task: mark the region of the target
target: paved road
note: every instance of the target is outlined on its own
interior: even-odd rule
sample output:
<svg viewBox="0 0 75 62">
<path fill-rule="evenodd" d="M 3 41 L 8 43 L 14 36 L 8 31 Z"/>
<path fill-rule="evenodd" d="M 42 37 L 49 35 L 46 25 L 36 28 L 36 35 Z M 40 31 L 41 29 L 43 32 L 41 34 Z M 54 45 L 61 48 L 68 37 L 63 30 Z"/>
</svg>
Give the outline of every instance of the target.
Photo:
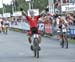
<svg viewBox="0 0 75 62">
<path fill-rule="evenodd" d="M 38 59 L 33 57 L 33 53 L 30 49 L 29 46 L 30 46 L 27 40 L 27 35 L 23 33 L 15 32 L 10 31 L 8 35 L 0 34 L 0 62 L 75 62 L 75 45 L 73 44 L 69 44 L 69 49 L 65 49 L 64 47 L 63 50 L 60 46 L 59 41 L 58 41 L 54 39 L 55 40 L 48 38 L 44 38 L 46 37 L 42 38 L 42 45 L 41 46 L 42 50 L 40 52 L 40 58 L 38 58 Z"/>
</svg>

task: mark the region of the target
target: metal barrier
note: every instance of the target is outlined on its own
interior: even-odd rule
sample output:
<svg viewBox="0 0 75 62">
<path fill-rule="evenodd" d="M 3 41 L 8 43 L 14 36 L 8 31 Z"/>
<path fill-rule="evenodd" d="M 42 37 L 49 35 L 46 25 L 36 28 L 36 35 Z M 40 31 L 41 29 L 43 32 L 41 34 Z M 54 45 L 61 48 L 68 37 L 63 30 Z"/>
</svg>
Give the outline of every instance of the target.
<svg viewBox="0 0 75 62">
<path fill-rule="evenodd" d="M 17 21 L 17 25 L 13 24 L 11 26 L 11 22 L 10 25 L 11 28 L 15 28 L 25 30 L 30 30 L 30 25 L 29 27 L 28 23 L 24 22 L 20 22 L 19 24 Z"/>
<path fill-rule="evenodd" d="M 75 38 L 75 28 L 69 28 L 67 32 L 67 36 L 71 38 Z"/>
<path fill-rule="evenodd" d="M 69 30 L 68 28 L 67 31 L 67 36 L 70 38 L 75 38 L 75 26 L 70 26 Z M 58 35 L 56 26 L 53 26 L 53 35 Z"/>
</svg>

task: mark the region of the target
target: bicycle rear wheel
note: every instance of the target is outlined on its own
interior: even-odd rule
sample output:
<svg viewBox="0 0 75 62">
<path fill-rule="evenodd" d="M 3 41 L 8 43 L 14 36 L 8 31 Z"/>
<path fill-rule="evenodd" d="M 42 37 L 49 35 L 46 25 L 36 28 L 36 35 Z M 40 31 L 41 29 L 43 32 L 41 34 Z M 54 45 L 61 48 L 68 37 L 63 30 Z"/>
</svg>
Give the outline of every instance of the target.
<svg viewBox="0 0 75 62">
<path fill-rule="evenodd" d="M 62 48 L 64 48 L 64 40 L 62 38 L 61 47 Z"/>
<path fill-rule="evenodd" d="M 34 50 L 34 57 L 36 57 L 36 50 Z"/>
</svg>

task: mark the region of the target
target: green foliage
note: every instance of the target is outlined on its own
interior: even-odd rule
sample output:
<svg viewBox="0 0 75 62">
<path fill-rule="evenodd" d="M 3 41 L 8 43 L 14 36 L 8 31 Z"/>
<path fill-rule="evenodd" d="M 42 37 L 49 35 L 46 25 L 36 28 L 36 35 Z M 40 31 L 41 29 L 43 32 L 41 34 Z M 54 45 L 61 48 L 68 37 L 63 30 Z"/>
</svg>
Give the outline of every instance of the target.
<svg viewBox="0 0 75 62">
<path fill-rule="evenodd" d="M 34 8 L 37 8 L 41 10 L 39 11 L 41 11 L 46 8 L 48 4 L 48 0 L 34 0 L 35 4 L 34 2 Z"/>
<path fill-rule="evenodd" d="M 2 14 L 2 8 L 0 8 L 0 14 Z"/>
<path fill-rule="evenodd" d="M 31 7 L 36 9 L 37 9 L 37 8 L 41 11 L 46 8 L 48 4 L 48 0 L 32 0 L 31 5 L 33 5 L 33 7 Z M 27 2 L 24 0 L 17 0 L 17 1 L 19 5 L 18 6 L 18 10 L 21 6 L 24 10 L 28 10 L 28 2 Z"/>
<path fill-rule="evenodd" d="M 30 3 L 34 3 L 33 4 L 33 8 L 37 9 L 36 8 L 40 10 L 41 11 L 46 8 L 48 4 L 48 0 L 32 0 L 32 2 Z M 29 6 L 28 7 L 28 2 L 27 2 L 24 0 L 16 0 L 16 2 L 14 3 L 16 7 L 16 11 L 18 11 L 21 9 L 19 8 L 23 8 L 26 12 L 28 10 Z M 4 3 L 5 11 L 6 12 L 12 12 L 12 5 L 5 5 Z M 0 8 L 0 13 L 2 13 L 2 8 Z M 31 5 L 32 5 L 32 4 L 31 4 Z"/>
<path fill-rule="evenodd" d="M 9 5 L 4 5 L 5 9 L 5 12 L 9 12 L 12 13 L 12 8 L 11 7 L 13 6 Z"/>
<path fill-rule="evenodd" d="M 28 3 L 24 0 L 16 0 L 18 5 L 17 6 L 17 10 L 21 10 L 19 9 L 22 8 L 26 11 L 28 10 Z"/>
<path fill-rule="evenodd" d="M 4 5 L 4 12 L 10 12 L 11 13 L 12 12 L 12 8 L 11 7 L 13 6 L 9 5 L 5 5 L 4 3 L 3 7 Z M 3 12 L 3 8 L 0 8 L 0 14 L 4 13 Z"/>
</svg>

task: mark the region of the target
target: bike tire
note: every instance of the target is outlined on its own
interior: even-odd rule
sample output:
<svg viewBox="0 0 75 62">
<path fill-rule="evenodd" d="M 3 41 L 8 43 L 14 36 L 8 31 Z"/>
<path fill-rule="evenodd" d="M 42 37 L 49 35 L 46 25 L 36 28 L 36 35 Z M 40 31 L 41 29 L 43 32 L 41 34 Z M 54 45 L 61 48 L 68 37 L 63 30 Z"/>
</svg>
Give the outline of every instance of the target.
<svg viewBox="0 0 75 62">
<path fill-rule="evenodd" d="M 39 58 L 39 51 L 38 47 L 39 47 L 38 43 L 38 39 L 34 39 L 34 48 L 35 46 L 34 51 L 34 56 L 37 58 Z"/>
<path fill-rule="evenodd" d="M 39 50 L 36 50 L 36 57 L 39 58 Z"/>
<path fill-rule="evenodd" d="M 61 48 L 64 48 L 64 40 L 62 38 Z"/>
<path fill-rule="evenodd" d="M 36 57 L 36 50 L 34 50 L 34 57 Z"/>
</svg>

